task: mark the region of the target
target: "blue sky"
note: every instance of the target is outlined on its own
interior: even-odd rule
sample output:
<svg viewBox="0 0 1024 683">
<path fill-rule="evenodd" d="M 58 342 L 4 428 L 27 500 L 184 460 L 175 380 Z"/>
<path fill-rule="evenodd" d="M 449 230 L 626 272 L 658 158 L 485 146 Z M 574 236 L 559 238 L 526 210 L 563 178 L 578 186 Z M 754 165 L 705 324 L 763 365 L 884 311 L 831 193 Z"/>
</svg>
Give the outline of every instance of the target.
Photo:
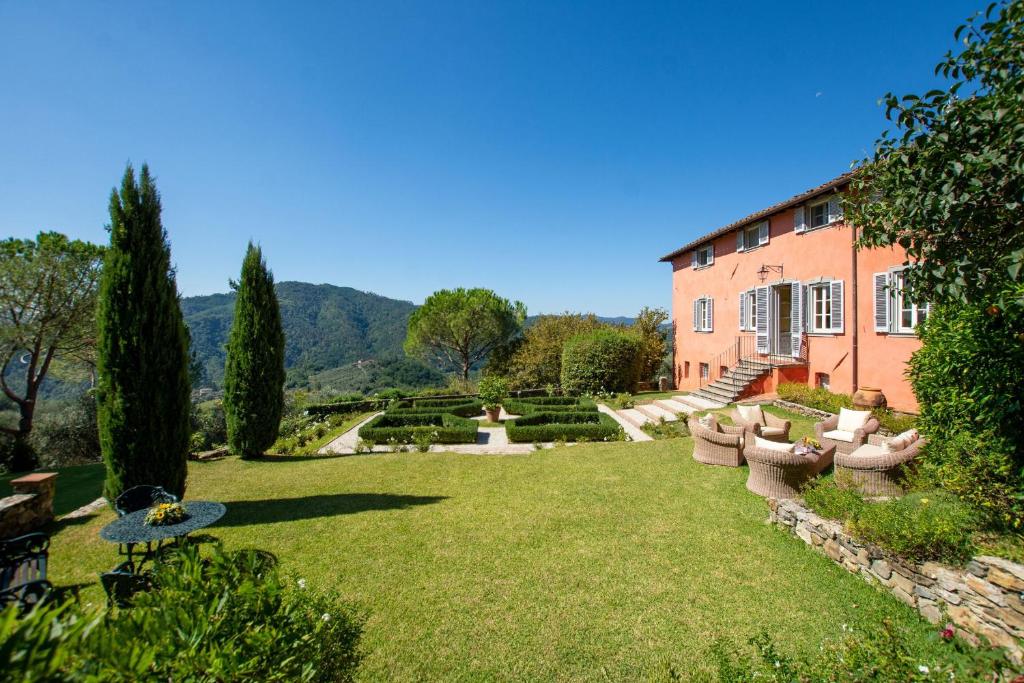
<svg viewBox="0 0 1024 683">
<path fill-rule="evenodd" d="M 931 68 L 952 44 L 952 30 L 984 2 L 931 1 L 834 3 L 438 2 L 292 3 L 230 2 L 0 2 L 0 235 L 28 236 L 47 228 L 94 241 L 106 241 L 107 199 L 128 161 L 149 163 L 158 180 L 180 288 L 185 296 L 223 291 L 238 271 L 247 239 L 260 241 L 277 279 L 335 283 L 417 302 L 439 287 L 484 286 L 525 302 L 532 313 L 577 310 L 617 316 L 670 302 L 670 268 L 656 259 L 696 236 L 835 176 L 867 153 L 885 122 L 877 99 L 886 92 L 923 92 L 936 83 Z"/>
</svg>

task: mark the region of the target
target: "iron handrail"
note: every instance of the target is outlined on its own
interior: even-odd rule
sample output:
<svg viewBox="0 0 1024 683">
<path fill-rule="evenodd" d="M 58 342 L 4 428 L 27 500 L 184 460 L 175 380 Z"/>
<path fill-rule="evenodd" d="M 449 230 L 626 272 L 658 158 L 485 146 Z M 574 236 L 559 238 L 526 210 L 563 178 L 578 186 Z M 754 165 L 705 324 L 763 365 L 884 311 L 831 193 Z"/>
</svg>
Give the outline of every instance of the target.
<svg viewBox="0 0 1024 683">
<path fill-rule="evenodd" d="M 723 367 L 726 373 L 746 360 L 774 367 L 807 363 L 807 337 L 806 333 L 800 333 L 801 338 L 799 355 L 758 352 L 755 334 L 737 335 L 729 346 L 709 360 L 707 377 L 703 375 L 698 367 L 699 386 L 702 387 L 719 379 L 724 376 Z"/>
</svg>

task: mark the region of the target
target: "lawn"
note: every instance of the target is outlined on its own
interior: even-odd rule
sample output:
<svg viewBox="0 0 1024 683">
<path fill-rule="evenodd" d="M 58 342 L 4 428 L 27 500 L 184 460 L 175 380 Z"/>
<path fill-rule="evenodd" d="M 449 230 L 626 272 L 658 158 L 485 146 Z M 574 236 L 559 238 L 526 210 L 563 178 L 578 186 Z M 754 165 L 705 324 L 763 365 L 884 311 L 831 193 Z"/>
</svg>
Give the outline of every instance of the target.
<svg viewBox="0 0 1024 683">
<path fill-rule="evenodd" d="M 766 503 L 744 490 L 745 469 L 709 468 L 691 460 L 689 438 L 655 442 L 588 444 L 511 457 L 412 453 L 245 462 L 233 459 L 191 464 L 188 498 L 225 501 L 229 513 L 210 532 L 231 548 L 258 547 L 277 553 L 285 570 L 306 579 L 311 586 L 335 589 L 368 610 L 361 680 L 627 680 L 663 676 L 669 662 L 691 675 L 718 634 L 741 641 L 765 629 L 775 633 L 784 648 L 811 651 L 826 637 L 840 635 L 843 624 L 891 617 L 922 635 L 930 629 L 907 608 L 806 548 L 803 542 L 766 525 Z M 116 564 L 115 547 L 98 539 L 97 531 L 114 516 L 108 512 L 59 529 L 52 540 L 50 573 L 58 584 L 83 583 L 82 600 L 102 600 L 95 574 Z"/>
</svg>

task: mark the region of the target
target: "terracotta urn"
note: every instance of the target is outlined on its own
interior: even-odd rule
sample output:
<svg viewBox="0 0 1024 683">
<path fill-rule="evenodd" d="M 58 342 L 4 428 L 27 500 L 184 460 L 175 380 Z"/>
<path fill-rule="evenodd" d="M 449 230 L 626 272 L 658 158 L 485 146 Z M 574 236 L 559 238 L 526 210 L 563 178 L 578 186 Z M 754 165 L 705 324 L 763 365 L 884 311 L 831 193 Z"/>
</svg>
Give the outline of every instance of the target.
<svg viewBox="0 0 1024 683">
<path fill-rule="evenodd" d="M 887 400 L 881 389 L 872 387 L 861 387 L 853 394 L 853 402 L 855 406 L 867 408 L 885 408 L 887 405 Z"/>
<path fill-rule="evenodd" d="M 485 409 L 486 416 L 488 421 L 493 422 L 498 422 L 499 420 L 501 409 L 499 405 L 498 407 L 487 409 Z"/>
</svg>

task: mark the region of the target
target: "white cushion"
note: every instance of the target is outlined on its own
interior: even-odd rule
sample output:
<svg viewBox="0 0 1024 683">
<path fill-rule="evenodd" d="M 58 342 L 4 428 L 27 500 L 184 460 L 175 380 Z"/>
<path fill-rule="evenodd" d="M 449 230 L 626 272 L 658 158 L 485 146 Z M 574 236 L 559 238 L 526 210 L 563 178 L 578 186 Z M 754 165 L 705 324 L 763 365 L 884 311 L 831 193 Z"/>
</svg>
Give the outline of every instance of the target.
<svg viewBox="0 0 1024 683">
<path fill-rule="evenodd" d="M 872 411 L 855 411 L 842 408 L 840 410 L 837 431 L 854 432 L 864 426 L 870 417 Z"/>
<path fill-rule="evenodd" d="M 842 441 L 852 443 L 854 439 L 854 433 L 837 429 L 829 431 L 823 433 L 823 437 L 829 439 L 837 441 Z"/>
<path fill-rule="evenodd" d="M 887 452 L 896 452 L 901 451 L 907 448 L 920 437 L 916 429 L 910 429 L 900 434 L 885 441 L 883 445 Z"/>
<path fill-rule="evenodd" d="M 760 405 L 737 405 L 736 407 L 739 414 L 742 419 L 747 422 L 762 425 L 766 424 L 762 409 Z"/>
<path fill-rule="evenodd" d="M 780 427 L 768 427 L 762 426 L 760 430 L 762 435 L 776 436 L 785 434 L 785 429 Z"/>
<path fill-rule="evenodd" d="M 856 449 L 849 455 L 852 457 L 867 457 L 887 454 L 889 451 L 883 446 L 877 446 L 869 444 L 863 444 Z"/>
<path fill-rule="evenodd" d="M 756 436 L 754 444 L 756 447 L 785 452 L 792 452 L 795 444 L 775 442 Z"/>
<path fill-rule="evenodd" d="M 711 420 L 711 414 L 709 413 L 698 417 L 698 423 L 702 426 L 710 428 Z"/>
</svg>

